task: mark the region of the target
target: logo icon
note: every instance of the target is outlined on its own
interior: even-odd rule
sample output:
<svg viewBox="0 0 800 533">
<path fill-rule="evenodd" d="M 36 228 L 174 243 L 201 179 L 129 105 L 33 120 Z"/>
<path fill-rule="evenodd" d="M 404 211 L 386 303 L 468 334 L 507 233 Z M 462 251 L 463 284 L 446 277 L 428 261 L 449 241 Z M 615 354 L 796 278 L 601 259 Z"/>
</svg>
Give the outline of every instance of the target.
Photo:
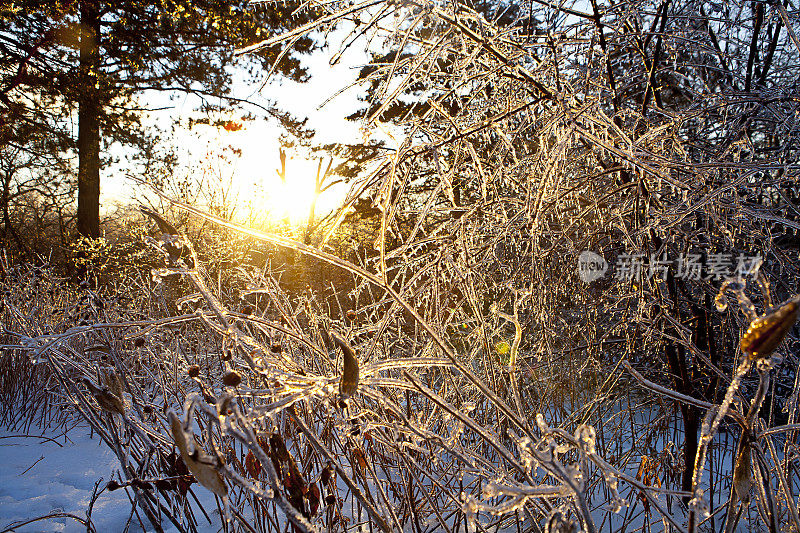
<svg viewBox="0 0 800 533">
<path fill-rule="evenodd" d="M 581 279 L 586 283 L 590 283 L 604 276 L 608 269 L 608 264 L 604 258 L 596 253 L 591 251 L 584 251 L 579 255 L 578 262 L 578 273 Z"/>
</svg>

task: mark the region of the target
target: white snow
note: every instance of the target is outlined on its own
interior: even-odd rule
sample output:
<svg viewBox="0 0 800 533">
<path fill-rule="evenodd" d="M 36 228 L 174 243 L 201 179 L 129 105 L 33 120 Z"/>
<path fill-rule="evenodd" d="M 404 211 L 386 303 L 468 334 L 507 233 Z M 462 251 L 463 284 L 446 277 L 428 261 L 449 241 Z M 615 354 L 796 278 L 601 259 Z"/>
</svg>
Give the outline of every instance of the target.
<svg viewBox="0 0 800 533">
<path fill-rule="evenodd" d="M 0 428 L 0 531 L 4 531 L 15 523 L 54 513 L 69 513 L 85 519 L 95 483 L 102 478 L 100 489 L 113 477 L 118 480 L 119 463 L 115 455 L 98 438 L 90 439 L 88 429 L 76 428 L 69 432 L 66 437 L 55 434 L 44 434 L 58 442 L 34 436 L 18 436 L 20 432 Z M 96 532 L 123 532 L 130 515 L 132 506 L 124 490 L 102 491 L 95 502 L 91 516 Z M 13 530 L 17 532 L 86 532 L 86 527 L 72 518 L 63 517 L 37 521 Z M 218 515 L 216 524 L 210 526 L 198 512 L 199 527 L 201 531 L 215 532 L 220 530 Z M 142 531 L 135 516 L 129 531 Z M 163 524 L 166 531 L 170 531 L 169 522 Z"/>
<path fill-rule="evenodd" d="M 102 478 L 101 488 L 119 467 L 119 463 L 113 453 L 97 439 L 92 440 L 81 428 L 71 431 L 66 438 L 45 434 L 58 442 L 32 436 L 19 436 L 19 431 L 9 431 L 2 427 L 0 431 L 0 528 L 5 529 L 15 522 L 59 512 L 73 514 L 84 519 L 96 481 Z M 124 491 L 105 492 L 97 500 L 93 508 L 92 518 L 98 531 L 123 531 L 131 509 L 131 505 Z M 56 518 L 36 522 L 15 530 L 19 532 L 48 531 L 86 531 L 85 527 L 77 521 L 70 518 Z"/>
</svg>

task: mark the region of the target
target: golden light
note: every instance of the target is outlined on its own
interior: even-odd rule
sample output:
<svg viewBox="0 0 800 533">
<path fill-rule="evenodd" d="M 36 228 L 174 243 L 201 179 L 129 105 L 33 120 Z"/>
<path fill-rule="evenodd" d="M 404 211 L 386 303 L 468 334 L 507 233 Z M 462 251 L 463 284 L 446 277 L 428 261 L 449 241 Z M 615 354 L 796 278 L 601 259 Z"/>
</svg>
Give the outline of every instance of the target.
<svg viewBox="0 0 800 533">
<path fill-rule="evenodd" d="M 256 209 L 262 208 L 263 215 L 269 218 L 272 222 L 279 223 L 287 221 L 296 226 L 304 226 L 308 221 L 311 206 L 314 201 L 317 170 L 319 164 L 318 160 L 311 160 L 297 157 L 291 158 L 287 153 L 285 182 L 278 174 L 275 169 L 270 168 L 262 179 L 261 198 L 251 198 L 251 205 Z M 326 213 L 325 207 L 330 207 L 324 192 L 317 201 L 315 208 L 316 216 Z M 321 172 L 325 170 L 324 165 Z"/>
<path fill-rule="evenodd" d="M 235 210 L 241 222 L 274 227 L 288 224 L 298 229 L 307 227 L 312 203 L 317 221 L 340 206 L 349 188 L 339 183 L 314 198 L 320 158 L 300 148 L 286 148 L 284 180 L 280 175 L 281 166 L 279 130 L 264 121 L 242 121 L 234 117 L 221 117 L 210 124 L 195 125 L 190 134 L 187 134 L 183 146 L 190 158 L 194 158 L 198 165 L 189 171 L 205 177 L 203 182 L 213 186 L 226 188 L 227 201 L 240 206 Z M 337 180 L 337 176 L 328 176 L 322 187 Z M 329 159 L 325 157 L 320 173 L 324 175 Z"/>
</svg>

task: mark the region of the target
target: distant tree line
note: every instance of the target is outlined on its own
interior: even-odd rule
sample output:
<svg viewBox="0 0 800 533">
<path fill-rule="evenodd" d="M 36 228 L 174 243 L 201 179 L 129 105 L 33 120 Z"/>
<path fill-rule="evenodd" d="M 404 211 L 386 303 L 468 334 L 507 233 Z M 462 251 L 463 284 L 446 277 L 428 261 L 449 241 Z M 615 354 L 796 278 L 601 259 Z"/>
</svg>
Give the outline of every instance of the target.
<svg viewBox="0 0 800 533">
<path fill-rule="evenodd" d="M 101 235 L 99 198 L 102 175 L 112 162 L 149 180 L 168 177 L 175 162 L 167 140 L 169 132 L 147 130 L 142 124 L 141 113 L 154 108 L 152 96 L 162 94 L 156 101 L 189 94 L 200 98 L 203 110 L 247 104 L 231 91 L 233 80 L 262 75 L 278 58 L 276 72 L 296 81 L 309 78 L 298 57 L 314 49 L 314 41 L 306 36 L 297 40 L 292 53 L 282 55 L 280 47 L 270 47 L 238 59 L 234 50 L 305 22 L 315 11 L 310 8 L 297 13 L 297 1 L 259 6 L 246 1 L 224 2 L 199 0 L 115 1 L 82 0 L 46 2 L 4 2 L 0 8 L 0 174 L 2 220 L 0 235 L 4 244 L 25 251 L 27 236 L 22 235 L 32 215 L 54 220 L 61 244 L 68 243 L 75 233 L 92 239 Z M 279 120 L 286 128 L 299 130 L 303 123 L 273 107 L 258 110 Z M 123 146 L 126 161 L 112 161 L 111 146 Z M 14 208 L 20 210 L 21 221 L 12 221 Z"/>
</svg>

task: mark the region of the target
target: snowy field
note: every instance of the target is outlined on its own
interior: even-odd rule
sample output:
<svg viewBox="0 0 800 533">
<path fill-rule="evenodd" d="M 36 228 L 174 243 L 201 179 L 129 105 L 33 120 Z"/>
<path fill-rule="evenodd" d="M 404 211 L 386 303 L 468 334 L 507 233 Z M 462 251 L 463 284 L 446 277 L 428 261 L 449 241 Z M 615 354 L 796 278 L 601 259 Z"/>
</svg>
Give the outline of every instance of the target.
<svg viewBox="0 0 800 533">
<path fill-rule="evenodd" d="M 114 454 L 98 438 L 90 439 L 88 432 L 80 428 L 72 430 L 67 436 L 47 435 L 43 438 L 27 436 L 1 428 L 0 433 L 0 531 L 31 532 L 86 532 L 86 527 L 78 521 L 64 515 L 69 514 L 85 519 L 96 483 L 100 482 L 98 489 L 99 494 L 92 508 L 91 520 L 97 532 L 123 532 L 131 515 L 132 505 L 125 490 L 100 491 L 113 476 L 116 480 L 119 463 Z M 211 526 L 201 518 L 199 530 L 205 533 L 217 532 L 221 528 L 218 515 L 210 515 L 218 520 Z M 56 515 L 51 518 L 40 520 L 15 528 L 15 524 L 47 515 Z M 134 516 L 129 527 L 129 531 L 142 531 L 138 521 Z M 196 488 L 197 495 L 202 499 L 210 494 L 202 488 Z M 167 522 L 165 529 L 170 532 Z M 215 509 L 212 503 L 209 509 Z"/>
</svg>

